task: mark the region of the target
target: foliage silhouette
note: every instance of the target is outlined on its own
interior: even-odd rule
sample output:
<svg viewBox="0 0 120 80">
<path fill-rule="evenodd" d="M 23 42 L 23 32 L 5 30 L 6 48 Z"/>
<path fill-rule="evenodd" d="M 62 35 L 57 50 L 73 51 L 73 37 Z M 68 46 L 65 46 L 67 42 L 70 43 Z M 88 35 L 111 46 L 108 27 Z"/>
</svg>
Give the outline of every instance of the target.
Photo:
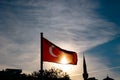
<svg viewBox="0 0 120 80">
<path fill-rule="evenodd" d="M 49 80 L 47 79 L 52 80 L 71 80 L 68 74 L 67 73 L 62 71 L 62 70 L 54 68 L 52 68 L 48 70 L 44 70 L 43 73 L 43 80 Z M 33 71 L 32 76 L 39 79 L 40 77 L 40 71 L 38 72 L 34 72 Z"/>
<path fill-rule="evenodd" d="M 3 70 L 1 71 L 0 72 L 0 80 L 40 80 L 40 71 L 35 71 L 30 74 L 21 73 L 19 72 L 20 73 L 16 73 L 16 71 L 12 70 L 14 71 L 10 70 L 12 71 Z M 48 70 L 44 70 L 43 73 L 43 80 L 71 80 L 69 76 L 66 72 L 63 72 L 63 71 L 59 69 L 52 68 Z"/>
</svg>

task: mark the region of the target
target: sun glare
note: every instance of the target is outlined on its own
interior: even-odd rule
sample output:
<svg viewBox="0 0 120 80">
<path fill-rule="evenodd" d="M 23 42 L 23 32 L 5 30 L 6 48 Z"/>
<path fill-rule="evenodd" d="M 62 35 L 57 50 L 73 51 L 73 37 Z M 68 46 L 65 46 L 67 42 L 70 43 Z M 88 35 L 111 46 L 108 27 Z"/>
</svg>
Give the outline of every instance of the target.
<svg viewBox="0 0 120 80">
<path fill-rule="evenodd" d="M 63 70 L 65 72 L 66 72 L 70 74 L 74 73 L 75 69 L 74 67 L 76 66 L 68 64 L 62 64 L 64 63 L 60 64 L 54 63 L 51 65 L 54 66 L 56 68 Z"/>
<path fill-rule="evenodd" d="M 65 57 L 67 56 L 63 56 L 61 59 L 60 63 L 62 64 L 56 64 L 56 68 L 57 67 L 61 69 L 66 72 L 70 72 L 72 67 L 72 65 L 68 64 L 69 62 L 67 58 Z"/>
<path fill-rule="evenodd" d="M 68 62 L 67 58 L 64 56 L 63 56 L 60 62 L 60 63 L 65 64 L 69 63 Z"/>
</svg>

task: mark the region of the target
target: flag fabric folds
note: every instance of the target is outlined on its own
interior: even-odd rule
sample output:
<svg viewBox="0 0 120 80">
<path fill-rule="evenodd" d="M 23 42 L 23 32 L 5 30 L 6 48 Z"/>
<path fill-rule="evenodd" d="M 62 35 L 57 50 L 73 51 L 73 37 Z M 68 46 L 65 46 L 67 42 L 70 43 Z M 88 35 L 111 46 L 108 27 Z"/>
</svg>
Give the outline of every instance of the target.
<svg viewBox="0 0 120 80">
<path fill-rule="evenodd" d="M 70 51 L 69 51 L 62 49 L 51 42 L 45 38 L 43 36 L 42 41 L 42 47 L 43 51 L 42 49 L 43 53 L 42 51 L 43 57 L 43 61 L 52 62 L 59 63 L 63 64 L 61 63 L 66 64 L 71 64 L 76 65 L 77 63 L 77 56 L 76 52 Z"/>
</svg>

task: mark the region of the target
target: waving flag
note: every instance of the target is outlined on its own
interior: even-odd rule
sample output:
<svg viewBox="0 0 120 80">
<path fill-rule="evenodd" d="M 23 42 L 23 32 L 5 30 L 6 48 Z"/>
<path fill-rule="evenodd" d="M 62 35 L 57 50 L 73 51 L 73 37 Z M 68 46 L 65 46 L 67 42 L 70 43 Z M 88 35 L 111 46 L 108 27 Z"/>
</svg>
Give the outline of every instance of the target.
<svg viewBox="0 0 120 80">
<path fill-rule="evenodd" d="M 43 51 L 42 49 L 43 53 L 43 61 L 52 62 L 64 64 L 72 64 L 76 65 L 77 63 L 77 56 L 76 52 L 70 51 L 69 51 L 62 49 L 51 42 L 43 37 L 42 40 L 42 45 L 43 49 L 42 47 Z"/>
</svg>

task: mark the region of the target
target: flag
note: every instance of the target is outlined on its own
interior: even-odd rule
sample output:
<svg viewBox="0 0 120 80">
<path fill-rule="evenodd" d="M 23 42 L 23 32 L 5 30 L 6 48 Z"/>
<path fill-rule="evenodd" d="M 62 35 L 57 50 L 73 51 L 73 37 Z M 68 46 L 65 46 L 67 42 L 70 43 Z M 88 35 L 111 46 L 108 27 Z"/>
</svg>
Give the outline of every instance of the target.
<svg viewBox="0 0 120 80">
<path fill-rule="evenodd" d="M 70 51 L 65 50 L 57 46 L 45 38 L 43 36 L 42 41 L 42 47 L 43 61 L 52 62 L 64 64 L 71 64 L 76 65 L 77 63 L 77 56 L 76 52 Z"/>
</svg>

